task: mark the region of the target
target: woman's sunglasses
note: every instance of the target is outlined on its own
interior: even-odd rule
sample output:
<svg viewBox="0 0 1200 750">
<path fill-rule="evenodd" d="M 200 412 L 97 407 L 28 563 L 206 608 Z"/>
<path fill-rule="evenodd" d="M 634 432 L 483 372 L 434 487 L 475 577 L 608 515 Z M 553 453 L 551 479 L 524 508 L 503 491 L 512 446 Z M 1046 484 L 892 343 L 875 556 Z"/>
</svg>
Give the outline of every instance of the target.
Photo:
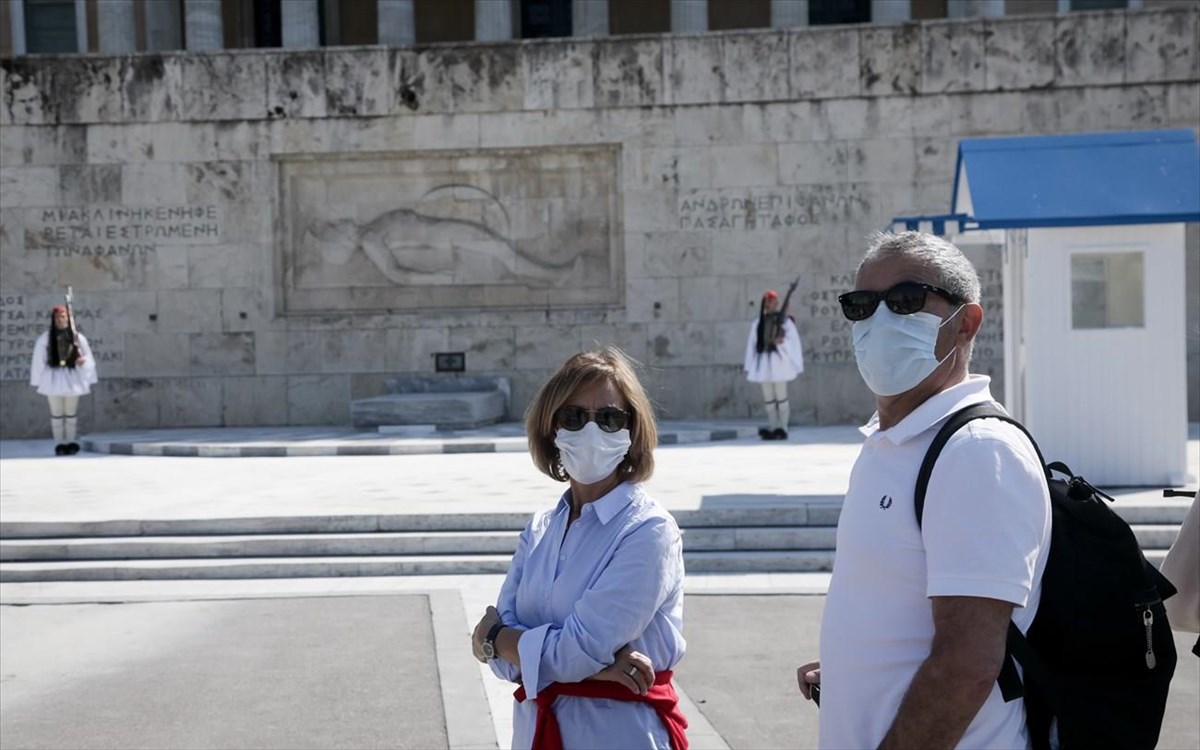
<svg viewBox="0 0 1200 750">
<path fill-rule="evenodd" d="M 942 288 L 922 283 L 908 281 L 897 284 L 885 291 L 857 290 L 845 293 L 838 297 L 844 316 L 851 321 L 860 321 L 869 318 L 876 310 L 880 301 L 884 302 L 890 311 L 899 315 L 909 315 L 921 311 L 925 306 L 927 294 L 931 292 L 938 294 L 953 304 L 962 304 L 963 300 L 958 296 Z"/>
<path fill-rule="evenodd" d="M 555 420 L 558 426 L 569 431 L 577 431 L 581 429 L 590 421 L 595 421 L 597 425 L 602 431 L 610 433 L 616 432 L 626 427 L 632 415 L 628 411 L 615 407 L 604 407 L 594 410 L 590 410 L 577 406 L 564 406 L 559 408 L 555 414 Z"/>
</svg>

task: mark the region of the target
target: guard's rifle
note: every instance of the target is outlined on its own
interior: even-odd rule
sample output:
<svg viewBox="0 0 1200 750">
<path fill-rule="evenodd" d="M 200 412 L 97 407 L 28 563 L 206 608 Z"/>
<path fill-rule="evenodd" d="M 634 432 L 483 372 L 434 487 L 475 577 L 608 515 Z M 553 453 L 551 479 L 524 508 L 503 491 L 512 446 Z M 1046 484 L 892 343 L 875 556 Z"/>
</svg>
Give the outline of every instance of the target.
<svg viewBox="0 0 1200 750">
<path fill-rule="evenodd" d="M 70 362 L 72 367 L 78 359 L 80 353 L 78 346 L 78 333 L 73 312 L 73 289 L 68 285 L 66 294 L 64 296 L 65 304 L 68 320 L 68 329 L 70 333 L 71 341 L 70 348 L 64 358 L 64 362 Z"/>
<path fill-rule="evenodd" d="M 764 337 L 764 341 L 769 343 L 773 348 L 777 339 L 783 335 L 784 325 L 787 318 L 787 312 L 790 302 L 790 298 L 798 286 L 800 277 L 797 277 L 797 279 L 791 283 L 779 309 L 773 313 L 768 314 L 768 324 L 766 333 L 770 335 Z"/>
</svg>

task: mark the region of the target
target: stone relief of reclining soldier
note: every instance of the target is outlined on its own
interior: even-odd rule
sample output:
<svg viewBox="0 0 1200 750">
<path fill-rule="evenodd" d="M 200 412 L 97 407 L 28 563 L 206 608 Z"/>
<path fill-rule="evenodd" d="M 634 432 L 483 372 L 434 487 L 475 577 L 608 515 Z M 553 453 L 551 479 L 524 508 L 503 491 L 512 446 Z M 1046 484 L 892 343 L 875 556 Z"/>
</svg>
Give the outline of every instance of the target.
<svg viewBox="0 0 1200 750">
<path fill-rule="evenodd" d="M 346 265 L 360 249 L 387 279 L 397 284 L 449 285 L 470 284 L 523 283 L 533 286 L 559 286 L 574 280 L 582 264 L 580 254 L 566 262 L 552 262 L 532 257 L 523 251 L 510 239 L 481 222 L 461 218 L 437 216 L 406 208 L 399 208 L 382 213 L 364 224 L 353 219 L 311 220 L 305 231 L 305 240 L 324 262 L 333 265 Z"/>
</svg>

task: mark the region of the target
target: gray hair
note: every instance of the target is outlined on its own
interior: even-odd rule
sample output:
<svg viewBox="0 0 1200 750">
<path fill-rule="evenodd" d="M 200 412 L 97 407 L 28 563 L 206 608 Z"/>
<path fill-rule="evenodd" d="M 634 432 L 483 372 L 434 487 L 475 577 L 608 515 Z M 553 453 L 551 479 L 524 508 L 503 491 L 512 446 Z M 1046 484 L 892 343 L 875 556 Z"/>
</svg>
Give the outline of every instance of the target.
<svg viewBox="0 0 1200 750">
<path fill-rule="evenodd" d="M 902 258 L 912 260 L 930 273 L 932 278 L 922 280 L 940 287 L 969 303 L 979 303 L 981 295 L 981 285 L 978 273 L 974 266 L 957 246 L 940 237 L 915 231 L 907 231 L 902 233 L 878 232 L 870 237 L 867 251 L 859 265 L 856 273 L 860 273 L 865 264 L 884 258 Z M 973 360 L 974 337 L 967 347 L 967 362 Z"/>
<path fill-rule="evenodd" d="M 870 237 L 868 249 L 856 271 L 860 273 L 864 265 L 879 259 L 892 257 L 910 259 L 929 271 L 933 276 L 927 282 L 940 287 L 971 303 L 980 303 L 981 285 L 978 274 L 974 266 L 958 247 L 937 236 L 914 231 L 907 231 L 902 233 L 878 232 Z"/>
</svg>

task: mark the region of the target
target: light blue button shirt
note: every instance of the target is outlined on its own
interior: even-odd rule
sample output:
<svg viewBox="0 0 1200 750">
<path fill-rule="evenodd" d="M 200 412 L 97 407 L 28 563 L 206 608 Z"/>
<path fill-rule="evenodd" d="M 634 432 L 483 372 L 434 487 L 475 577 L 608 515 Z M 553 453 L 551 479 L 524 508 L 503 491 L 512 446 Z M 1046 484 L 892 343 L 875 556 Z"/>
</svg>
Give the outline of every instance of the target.
<svg viewBox="0 0 1200 750">
<path fill-rule="evenodd" d="M 568 529 L 569 492 L 564 494 L 555 508 L 537 513 L 523 532 L 496 605 L 504 624 L 525 629 L 518 646 L 522 668 L 498 658 L 489 663 L 499 678 L 524 685 L 529 701 L 514 705 L 513 748 L 531 748 L 537 711 L 532 699 L 551 682 L 580 682 L 614 662 L 614 653 L 627 644 L 649 657 L 656 672 L 672 669 L 685 653 L 682 621 L 684 572 L 681 535 L 673 518 L 636 484 L 624 483 L 603 497 L 584 506 L 582 514 Z M 669 735 L 654 710 L 647 704 L 561 695 L 554 704 L 565 748 L 670 748 Z"/>
</svg>

